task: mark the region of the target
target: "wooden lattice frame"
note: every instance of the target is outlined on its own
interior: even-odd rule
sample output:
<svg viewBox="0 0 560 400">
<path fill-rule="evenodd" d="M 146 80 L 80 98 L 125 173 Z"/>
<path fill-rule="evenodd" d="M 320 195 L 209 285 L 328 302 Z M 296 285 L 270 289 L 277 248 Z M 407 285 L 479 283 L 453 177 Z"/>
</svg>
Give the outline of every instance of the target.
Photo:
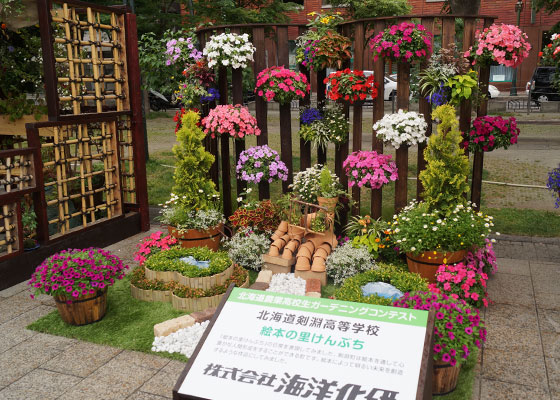
<svg viewBox="0 0 560 400">
<path fill-rule="evenodd" d="M 135 180 L 133 140 L 130 117 L 126 115 L 122 115 L 117 122 L 117 128 L 120 157 L 120 162 L 121 182 L 123 198 L 123 203 L 133 204 L 137 202 L 137 198 Z"/>
<path fill-rule="evenodd" d="M 53 34 L 59 108 L 63 110 L 70 109 L 72 113 L 116 111 L 130 110 L 130 104 L 127 95 L 128 91 L 127 70 L 125 48 L 125 21 L 124 14 L 91 7 L 84 8 L 65 2 L 54 2 L 51 12 L 52 30 Z"/>
<path fill-rule="evenodd" d="M 78 216 L 81 220 L 81 227 L 85 227 L 104 219 L 111 219 L 122 215 L 122 206 L 120 174 L 120 167 L 118 157 L 117 120 L 113 118 L 108 120 L 77 123 L 60 124 L 53 127 L 53 136 L 51 140 L 41 144 L 42 153 L 50 154 L 50 161 L 46 161 L 44 156 L 42 165 L 44 177 L 55 172 L 56 176 L 56 181 L 44 183 L 45 192 L 54 191 L 54 199 L 44 200 L 47 206 L 56 206 L 59 214 L 54 218 L 48 219 L 48 225 L 56 227 L 54 236 L 70 233 L 70 220 Z M 103 187 L 95 188 L 92 181 L 97 175 L 104 179 Z M 95 171 L 94 164 L 102 166 L 101 170 Z M 73 168 L 75 172 L 73 176 L 69 173 Z M 76 210 L 72 212 L 71 202 Z M 96 213 L 103 212 L 101 217 Z M 79 186 L 73 183 L 79 181 Z"/>
</svg>

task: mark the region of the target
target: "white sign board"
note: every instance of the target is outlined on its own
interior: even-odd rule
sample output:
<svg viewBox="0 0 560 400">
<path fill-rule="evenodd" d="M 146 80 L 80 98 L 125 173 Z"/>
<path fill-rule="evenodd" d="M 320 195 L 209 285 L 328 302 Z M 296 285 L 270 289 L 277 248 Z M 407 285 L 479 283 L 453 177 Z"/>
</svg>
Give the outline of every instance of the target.
<svg viewBox="0 0 560 400">
<path fill-rule="evenodd" d="M 432 324 L 428 331 L 428 312 L 424 311 L 314 298 L 234 288 L 207 331 L 174 390 L 174 399 L 247 400 L 251 399 L 370 400 L 405 400 L 421 398 L 426 374 L 421 374 L 430 356 Z"/>
</svg>

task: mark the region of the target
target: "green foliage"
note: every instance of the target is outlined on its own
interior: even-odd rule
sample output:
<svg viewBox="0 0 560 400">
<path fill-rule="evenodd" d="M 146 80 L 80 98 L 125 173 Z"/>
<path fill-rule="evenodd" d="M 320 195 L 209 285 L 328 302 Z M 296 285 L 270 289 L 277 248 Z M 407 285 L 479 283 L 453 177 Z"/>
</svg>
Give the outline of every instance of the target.
<svg viewBox="0 0 560 400">
<path fill-rule="evenodd" d="M 472 70 L 466 74 L 462 75 L 456 75 L 448 79 L 446 86 L 451 89 L 451 98 L 450 103 L 454 105 L 458 106 L 462 100 L 467 100 L 476 97 L 478 93 L 478 75 L 476 71 Z"/>
<path fill-rule="evenodd" d="M 176 271 L 187 277 L 202 277 L 214 275 L 222 272 L 231 266 L 232 262 L 227 253 L 222 251 L 214 252 L 206 247 L 182 248 L 175 247 L 168 250 L 162 251 L 150 257 L 145 261 L 144 266 L 149 269 L 155 271 Z M 194 258 L 198 261 L 210 261 L 209 268 L 200 268 L 180 260 L 181 258 L 190 256 Z"/>
<path fill-rule="evenodd" d="M 206 151 L 202 143 L 205 136 L 204 132 L 197 125 L 200 117 L 195 111 L 187 111 L 183 117 L 181 129 L 177 132 L 177 141 L 180 143 L 173 147 L 173 152 L 177 160 L 174 178 L 175 184 L 173 188 L 173 193 L 179 198 L 178 203 L 186 210 L 205 210 L 214 208 L 214 201 L 218 194 L 214 184 L 209 177 L 208 173 L 215 159 L 213 155 Z"/>
<path fill-rule="evenodd" d="M 286 23 L 291 19 L 285 13 L 298 10 L 301 6 L 294 3 L 277 0 L 216 0 L 212 1 L 194 0 L 193 4 L 195 13 L 188 16 L 189 22 L 194 23 L 212 21 L 214 25 L 231 24 L 266 23 Z"/>
<path fill-rule="evenodd" d="M 350 19 L 372 18 L 374 17 L 391 16 L 406 15 L 411 12 L 412 8 L 407 0 L 330 0 L 329 3 L 334 7 L 346 6 Z"/>
<path fill-rule="evenodd" d="M 313 231 L 318 232 L 322 232 L 326 231 L 329 225 L 329 221 L 328 221 L 326 213 L 323 211 L 319 211 L 312 220 L 310 225 L 310 229 Z"/>
<path fill-rule="evenodd" d="M 335 296 L 336 300 L 350 301 L 364 303 L 390 306 L 394 300 L 375 295 L 363 296 L 361 287 L 371 282 L 384 282 L 392 285 L 404 293 L 416 291 L 428 291 L 428 282 L 418 274 L 402 270 L 390 264 L 378 264 L 379 268 L 370 270 L 347 279 L 344 283 L 341 288 L 336 291 Z"/>
<path fill-rule="evenodd" d="M 321 171 L 319 179 L 319 183 L 320 189 L 319 196 L 327 198 L 334 198 L 345 192 L 342 191 L 342 187 L 335 175 L 332 174 L 328 167 L 324 166 Z"/>
<path fill-rule="evenodd" d="M 424 188 L 423 196 L 430 212 L 435 211 L 448 216 L 456 205 L 465 203 L 464 195 L 469 191 L 467 180 L 469 172 L 469 164 L 468 159 L 460 145 L 462 139 L 455 113 L 455 108 L 449 105 L 444 105 L 434 109 L 433 118 L 441 120 L 437 128 L 437 133 L 432 135 L 424 152 L 427 166 L 419 175 Z"/>
</svg>

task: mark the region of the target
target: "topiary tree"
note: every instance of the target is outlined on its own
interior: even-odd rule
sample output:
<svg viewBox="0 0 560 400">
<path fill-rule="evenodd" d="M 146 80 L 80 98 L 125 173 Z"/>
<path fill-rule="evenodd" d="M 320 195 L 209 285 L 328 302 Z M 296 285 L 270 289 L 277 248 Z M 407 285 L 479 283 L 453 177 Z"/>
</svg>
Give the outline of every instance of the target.
<svg viewBox="0 0 560 400">
<path fill-rule="evenodd" d="M 173 147 L 173 152 L 176 158 L 176 169 L 174 175 L 174 181 L 173 192 L 178 198 L 179 203 L 186 211 L 195 210 L 206 210 L 215 208 L 214 203 L 218 196 L 215 185 L 209 178 L 208 173 L 215 159 L 213 155 L 206 151 L 202 143 L 206 135 L 197 124 L 200 118 L 199 114 L 189 109 L 184 115 L 182 121 L 182 126 L 177 133 L 177 138 L 178 144 Z"/>
<path fill-rule="evenodd" d="M 430 211 L 436 211 L 446 215 L 450 214 L 457 204 L 466 202 L 464 195 L 469 191 L 467 180 L 469 165 L 468 159 L 460 145 L 462 140 L 454 107 L 449 105 L 443 105 L 436 108 L 433 113 L 433 117 L 440 120 L 436 134 L 432 135 L 424 152 L 427 165 L 426 169 L 421 172 L 419 176 L 424 188 L 423 197 Z"/>
</svg>

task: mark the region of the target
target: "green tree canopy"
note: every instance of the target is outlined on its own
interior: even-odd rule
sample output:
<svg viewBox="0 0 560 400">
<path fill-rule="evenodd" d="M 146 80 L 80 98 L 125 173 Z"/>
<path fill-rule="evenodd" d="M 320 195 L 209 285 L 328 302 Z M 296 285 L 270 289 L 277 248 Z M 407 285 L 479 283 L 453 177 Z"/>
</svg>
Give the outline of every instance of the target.
<svg viewBox="0 0 560 400">
<path fill-rule="evenodd" d="M 373 18 L 373 17 L 394 16 L 409 14 L 412 8 L 408 3 L 407 0 L 330 0 L 330 4 L 334 7 L 339 7 L 344 6 L 349 15 L 352 19 Z"/>
</svg>

